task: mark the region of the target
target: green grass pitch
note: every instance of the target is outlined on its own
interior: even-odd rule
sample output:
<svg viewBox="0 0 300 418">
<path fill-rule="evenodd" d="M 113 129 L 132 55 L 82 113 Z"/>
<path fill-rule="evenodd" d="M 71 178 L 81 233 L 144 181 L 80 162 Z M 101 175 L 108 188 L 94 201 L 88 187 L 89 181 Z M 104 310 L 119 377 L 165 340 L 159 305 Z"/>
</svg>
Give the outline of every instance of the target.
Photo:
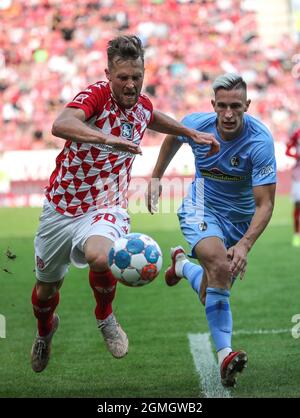
<svg viewBox="0 0 300 418">
<path fill-rule="evenodd" d="M 136 289 L 118 285 L 117 296 L 114 303 L 114 311 L 129 337 L 129 354 L 122 360 L 113 359 L 106 350 L 97 330 L 93 313 L 94 302 L 87 278 L 87 270 L 71 268 L 61 291 L 61 302 L 58 309 L 61 319 L 61 325 L 53 341 L 51 360 L 46 370 L 40 374 L 35 374 L 30 368 L 30 351 L 35 332 L 35 324 L 30 301 L 32 287 L 34 282 L 33 263 L 33 237 L 38 224 L 39 209 L 9 209 L 1 208 L 0 214 L 0 314 L 6 317 L 6 338 L 0 338 L 0 397 L 90 397 L 105 398 L 178 397 L 204 397 L 200 379 L 196 372 L 188 342 L 188 333 L 202 333 L 208 331 L 204 310 L 186 281 L 182 281 L 172 289 L 164 284 L 163 273 L 150 285 Z M 235 331 L 247 331 L 233 336 L 233 347 L 247 350 L 249 357 L 249 366 L 239 379 L 237 388 L 232 391 L 232 397 L 300 397 L 300 339 L 293 338 L 291 332 L 258 334 L 251 333 L 256 330 L 287 330 L 293 328 L 292 317 L 300 312 L 300 249 L 292 248 L 290 244 L 292 235 L 291 203 L 288 198 L 278 196 L 272 222 L 249 255 L 249 265 L 245 279 L 236 283 L 232 291 L 231 302 Z M 176 215 L 157 215 L 137 214 L 132 216 L 132 231 L 146 233 L 156 239 L 162 248 L 164 256 L 164 268 L 168 263 L 170 246 L 180 244 L 187 248 L 178 226 Z M 18 257 L 14 260 L 9 260 L 5 254 L 8 248 Z"/>
</svg>

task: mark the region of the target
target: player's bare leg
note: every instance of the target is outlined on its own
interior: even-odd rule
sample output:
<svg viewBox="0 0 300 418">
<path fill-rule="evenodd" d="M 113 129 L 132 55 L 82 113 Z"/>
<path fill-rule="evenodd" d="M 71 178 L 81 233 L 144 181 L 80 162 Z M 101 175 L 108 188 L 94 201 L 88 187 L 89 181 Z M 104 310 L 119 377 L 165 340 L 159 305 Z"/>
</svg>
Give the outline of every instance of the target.
<svg viewBox="0 0 300 418">
<path fill-rule="evenodd" d="M 126 334 L 118 323 L 112 310 L 112 303 L 115 296 L 116 286 L 117 282 L 110 270 L 108 264 L 108 255 L 109 251 L 112 246 L 112 241 L 107 238 L 95 235 L 90 237 L 85 244 L 85 256 L 90 266 L 89 280 L 95 296 L 96 302 L 95 314 L 98 326 L 108 349 L 115 358 L 122 358 L 128 353 L 128 339 Z"/>
<path fill-rule="evenodd" d="M 206 291 L 208 284 L 207 276 L 205 272 L 206 271 L 204 271 L 200 287 L 200 295 L 199 295 L 201 303 L 205 306 L 206 292 Z"/>
</svg>

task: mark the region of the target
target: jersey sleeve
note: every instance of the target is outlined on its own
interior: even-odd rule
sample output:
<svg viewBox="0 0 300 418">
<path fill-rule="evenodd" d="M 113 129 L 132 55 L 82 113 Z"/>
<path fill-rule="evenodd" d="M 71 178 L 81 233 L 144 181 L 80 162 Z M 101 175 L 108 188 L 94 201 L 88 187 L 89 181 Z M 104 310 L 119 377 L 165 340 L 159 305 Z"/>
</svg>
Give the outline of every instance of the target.
<svg viewBox="0 0 300 418">
<path fill-rule="evenodd" d="M 106 87 L 104 83 L 99 82 L 89 86 L 84 90 L 80 92 L 75 96 L 73 100 L 66 105 L 66 107 L 70 107 L 79 108 L 83 110 L 87 119 L 91 118 L 95 114 L 100 113 L 106 102 L 107 102 L 108 96 Z"/>
<path fill-rule="evenodd" d="M 192 114 L 184 117 L 181 122 L 184 126 L 189 127 L 187 128 L 197 129 L 198 125 L 195 121 L 195 119 L 193 116 L 193 114 Z M 179 135 L 181 136 L 177 136 L 177 140 L 182 143 L 189 143 L 190 145 L 190 138 L 185 136 Z"/>
<path fill-rule="evenodd" d="M 186 116 L 182 119 L 181 123 L 188 128 L 196 130 L 200 132 L 205 131 L 203 132 L 208 132 L 207 127 L 210 122 L 211 116 L 212 118 L 212 113 L 199 112 L 197 113 L 193 113 Z M 182 143 L 187 143 L 191 146 L 194 144 L 193 140 L 189 137 L 181 135 L 179 135 L 178 137 L 177 135 L 177 140 Z"/>
<path fill-rule="evenodd" d="M 146 110 L 147 114 L 147 125 L 152 122 L 153 118 L 153 105 L 149 97 L 144 94 L 141 94 L 140 97 L 139 101 L 142 106 L 143 106 L 144 110 Z"/>
<path fill-rule="evenodd" d="M 272 137 L 263 137 L 257 144 L 254 149 L 252 153 L 252 185 L 257 186 L 269 184 L 276 183 L 276 163 L 274 145 Z"/>
</svg>

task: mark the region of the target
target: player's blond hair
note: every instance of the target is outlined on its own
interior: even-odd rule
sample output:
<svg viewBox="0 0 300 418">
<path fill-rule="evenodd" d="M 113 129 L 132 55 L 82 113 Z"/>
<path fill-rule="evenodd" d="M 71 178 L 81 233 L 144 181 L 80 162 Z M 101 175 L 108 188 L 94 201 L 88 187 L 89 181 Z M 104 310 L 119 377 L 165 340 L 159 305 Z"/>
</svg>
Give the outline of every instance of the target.
<svg viewBox="0 0 300 418">
<path fill-rule="evenodd" d="M 246 92 L 247 88 L 247 87 L 246 83 L 241 76 L 235 73 L 226 73 L 216 78 L 212 85 L 215 94 L 220 89 L 230 90 L 234 89 L 238 89 L 243 88 Z"/>
</svg>

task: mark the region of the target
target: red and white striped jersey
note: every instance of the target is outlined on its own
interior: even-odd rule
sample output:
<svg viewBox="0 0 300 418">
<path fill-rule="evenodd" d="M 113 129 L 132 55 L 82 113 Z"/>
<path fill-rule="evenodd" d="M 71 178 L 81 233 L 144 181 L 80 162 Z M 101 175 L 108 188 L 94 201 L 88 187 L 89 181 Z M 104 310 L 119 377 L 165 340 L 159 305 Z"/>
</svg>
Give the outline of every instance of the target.
<svg viewBox="0 0 300 418">
<path fill-rule="evenodd" d="M 56 159 L 56 167 L 50 178 L 50 183 L 46 190 L 46 196 L 51 205 L 59 212 L 68 216 L 80 216 L 88 211 L 116 206 L 127 208 L 127 193 L 130 180 L 131 167 L 136 155 L 127 152 L 114 150 L 109 146 L 102 144 L 93 144 L 73 142 L 71 138 L 65 144 L 63 149 Z M 79 94 L 66 106 L 80 108 L 85 112 L 87 124 L 94 129 L 100 129 L 103 133 L 121 137 L 139 144 L 149 123 L 152 119 L 153 105 L 145 95 L 140 95 L 139 99 L 135 106 L 130 109 L 124 109 L 119 107 L 112 95 L 109 83 L 100 81 L 90 86 Z"/>
</svg>

